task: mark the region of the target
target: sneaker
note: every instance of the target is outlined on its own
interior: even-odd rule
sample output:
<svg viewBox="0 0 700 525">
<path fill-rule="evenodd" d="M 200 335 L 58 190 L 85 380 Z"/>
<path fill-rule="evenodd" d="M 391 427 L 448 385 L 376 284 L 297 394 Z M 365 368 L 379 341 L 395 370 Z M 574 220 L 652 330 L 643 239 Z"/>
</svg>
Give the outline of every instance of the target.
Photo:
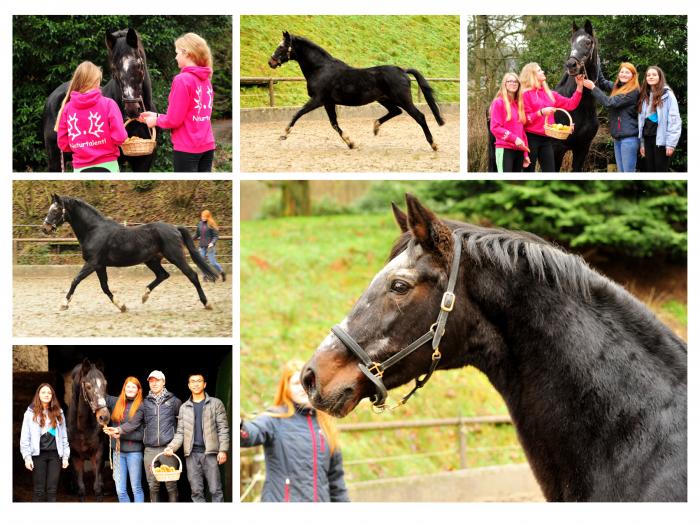
<svg viewBox="0 0 700 525">
<path fill-rule="evenodd" d="M 223 282 L 227 281 L 226 280 L 226 273 L 222 270 L 220 274 L 222 281 Z"/>
</svg>

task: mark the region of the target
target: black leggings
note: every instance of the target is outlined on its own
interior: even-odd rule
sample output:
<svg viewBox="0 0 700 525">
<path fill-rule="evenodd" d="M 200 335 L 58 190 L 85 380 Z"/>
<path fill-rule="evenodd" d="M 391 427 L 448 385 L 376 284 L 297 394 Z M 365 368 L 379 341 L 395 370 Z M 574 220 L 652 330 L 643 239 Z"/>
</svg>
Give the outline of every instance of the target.
<svg viewBox="0 0 700 525">
<path fill-rule="evenodd" d="M 86 168 L 81 171 L 83 172 L 109 172 L 110 170 L 106 168 L 100 167 L 89 167 L 91 168 Z"/>
<path fill-rule="evenodd" d="M 528 167 L 523 170 L 526 172 L 534 172 L 539 159 L 541 172 L 555 172 L 555 167 L 554 154 L 552 144 L 552 139 L 547 136 L 539 135 L 530 133 L 526 133 L 528 141 L 528 146 L 530 150 L 529 156 L 531 162 Z"/>
<path fill-rule="evenodd" d="M 211 172 L 214 155 L 214 150 L 210 150 L 202 153 L 188 153 L 173 150 L 174 160 L 174 172 Z"/>
<path fill-rule="evenodd" d="M 33 502 L 56 502 L 57 490 L 62 461 L 56 450 L 46 450 L 40 452 L 39 456 L 32 456 L 32 460 L 34 465 L 33 476 Z"/>
<path fill-rule="evenodd" d="M 524 153 L 523 151 L 506 148 L 503 148 L 502 163 L 500 167 L 503 172 L 523 172 Z M 499 155 L 497 150 L 497 165 Z"/>
<path fill-rule="evenodd" d="M 646 172 L 668 172 L 669 170 L 671 157 L 666 155 L 666 146 L 656 146 L 655 142 L 656 136 L 644 136 L 645 159 L 644 159 Z"/>
</svg>

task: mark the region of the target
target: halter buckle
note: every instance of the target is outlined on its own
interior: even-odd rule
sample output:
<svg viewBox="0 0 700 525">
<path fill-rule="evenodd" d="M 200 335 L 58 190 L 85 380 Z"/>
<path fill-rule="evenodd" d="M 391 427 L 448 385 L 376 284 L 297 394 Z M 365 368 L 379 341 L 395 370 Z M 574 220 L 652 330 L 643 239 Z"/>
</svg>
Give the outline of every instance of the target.
<svg viewBox="0 0 700 525">
<path fill-rule="evenodd" d="M 439 351 L 439 347 L 436 347 L 431 357 L 433 361 L 436 361 L 441 359 L 441 352 Z"/>
<path fill-rule="evenodd" d="M 366 369 L 376 377 L 381 378 L 383 377 L 384 371 L 381 366 L 381 363 L 374 362 Z"/>
<path fill-rule="evenodd" d="M 453 310 L 456 300 L 456 295 L 452 292 L 448 291 L 443 294 L 440 307 L 442 311 L 450 312 Z"/>
</svg>

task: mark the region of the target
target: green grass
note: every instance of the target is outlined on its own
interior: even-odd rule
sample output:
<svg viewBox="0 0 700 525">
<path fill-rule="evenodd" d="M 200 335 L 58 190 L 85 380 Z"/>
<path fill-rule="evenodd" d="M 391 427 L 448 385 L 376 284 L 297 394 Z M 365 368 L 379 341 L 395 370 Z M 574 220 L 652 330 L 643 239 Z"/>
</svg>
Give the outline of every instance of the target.
<svg viewBox="0 0 700 525">
<path fill-rule="evenodd" d="M 376 272 L 383 266 L 398 230 L 390 214 L 375 215 L 291 218 L 241 222 L 241 411 L 248 415 L 263 410 L 271 404 L 281 365 L 290 358 L 308 359 L 329 331 L 331 326 L 343 319 Z M 458 441 L 453 428 L 342 434 L 341 440 L 348 481 L 354 481 L 441 471 L 459 468 Z M 504 403 L 483 374 L 471 368 L 438 372 L 426 387 L 400 409 L 380 415 L 373 414 L 368 402 L 364 401 L 342 422 L 381 421 L 500 414 L 507 414 Z M 468 466 L 526 461 L 518 446 L 514 430 L 508 425 L 496 427 L 485 425 L 469 434 L 469 447 L 516 447 L 493 451 L 468 453 Z M 354 464 L 358 459 L 418 454 L 409 460 Z M 411 387 L 405 385 L 391 396 L 396 400 Z M 450 455 L 426 457 L 419 454 L 453 451 Z"/>
<path fill-rule="evenodd" d="M 688 323 L 688 319 L 687 304 L 684 304 L 676 300 L 671 300 L 661 305 L 661 309 L 665 312 L 673 317 L 676 322 L 687 328 Z"/>
<path fill-rule="evenodd" d="M 296 62 L 292 61 L 273 71 L 266 63 L 281 40 L 283 31 L 307 37 L 325 49 L 333 56 L 355 67 L 367 67 L 385 64 L 391 64 L 406 68 L 415 68 L 427 77 L 447 77 L 458 78 L 460 73 L 460 41 L 459 16 L 258 16 L 240 17 L 240 77 L 251 76 L 294 77 L 303 76 Z M 305 83 L 288 82 L 275 84 L 276 106 L 300 106 L 308 99 Z M 268 106 L 267 88 L 241 87 L 241 107 Z M 432 83 L 438 102 L 459 102 L 459 83 Z"/>
</svg>

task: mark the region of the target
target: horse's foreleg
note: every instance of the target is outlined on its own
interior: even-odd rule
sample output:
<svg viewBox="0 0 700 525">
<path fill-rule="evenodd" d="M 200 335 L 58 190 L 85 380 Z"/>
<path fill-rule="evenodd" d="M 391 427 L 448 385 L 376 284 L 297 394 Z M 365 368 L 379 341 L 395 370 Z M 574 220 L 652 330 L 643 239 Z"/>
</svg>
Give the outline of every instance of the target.
<svg viewBox="0 0 700 525">
<path fill-rule="evenodd" d="M 110 300 L 121 312 L 125 312 L 127 309 L 125 304 L 119 304 L 110 290 L 108 286 L 108 281 L 106 269 L 105 267 L 99 267 L 96 271 L 99 279 L 102 291 L 107 295 Z"/>
<path fill-rule="evenodd" d="M 83 266 L 72 282 L 69 290 L 61 306 L 61 309 L 64 310 L 68 308 L 69 303 L 76 288 L 80 282 L 96 270 L 96 266 L 93 264 L 88 262 Z"/>
<path fill-rule="evenodd" d="M 93 487 L 95 496 L 97 501 L 103 501 L 103 493 L 102 470 L 102 454 L 101 449 L 96 452 L 92 459 L 92 463 L 94 472 L 94 482 Z M 101 442 L 100 445 L 101 448 Z"/>
<path fill-rule="evenodd" d="M 84 460 L 76 455 L 76 457 L 71 459 L 73 463 L 73 467 L 75 472 L 78 492 L 78 497 L 80 502 L 84 502 L 85 500 L 84 468 Z"/>
<path fill-rule="evenodd" d="M 393 104 L 386 102 L 380 102 L 381 105 L 385 107 L 389 112 L 374 122 L 374 127 L 373 129 L 375 137 L 378 133 L 380 126 L 387 121 L 401 114 L 401 109 L 397 106 Z"/>
<path fill-rule="evenodd" d="M 431 133 L 428 127 L 424 114 L 417 108 L 411 103 L 403 107 L 410 116 L 420 125 L 424 132 L 426 139 L 429 143 L 431 147 L 434 151 L 438 151 L 438 145 L 434 141 Z"/>
<path fill-rule="evenodd" d="M 326 103 L 324 106 L 329 118 L 331 124 L 334 130 L 339 134 L 342 139 L 350 149 L 353 149 L 355 145 L 351 140 L 342 130 L 339 126 L 337 121 L 337 117 L 335 104 L 330 103 Z"/>
<path fill-rule="evenodd" d="M 289 134 L 292 128 L 298 119 L 307 113 L 322 106 L 323 104 L 319 99 L 312 98 L 294 115 L 289 124 L 285 130 L 285 135 L 280 136 L 280 140 L 285 140 Z"/>
<path fill-rule="evenodd" d="M 169 278 L 170 274 L 163 268 L 159 259 L 153 259 L 145 262 L 149 269 L 151 269 L 155 273 L 156 277 L 151 283 L 147 285 L 146 290 L 142 298 L 142 303 L 145 303 L 148 299 L 153 289 L 157 286 L 163 281 Z"/>
</svg>

